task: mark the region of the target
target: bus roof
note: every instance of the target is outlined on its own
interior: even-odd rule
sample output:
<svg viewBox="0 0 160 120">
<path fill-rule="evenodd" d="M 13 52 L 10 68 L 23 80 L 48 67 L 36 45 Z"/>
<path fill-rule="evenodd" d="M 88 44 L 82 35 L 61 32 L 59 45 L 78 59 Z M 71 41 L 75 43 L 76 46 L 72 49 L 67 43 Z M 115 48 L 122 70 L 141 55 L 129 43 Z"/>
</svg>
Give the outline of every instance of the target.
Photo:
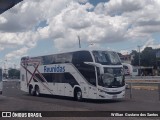
<svg viewBox="0 0 160 120">
<path fill-rule="evenodd" d="M 93 48 L 83 49 L 79 48 L 79 49 L 70 50 L 66 50 L 64 53 L 64 51 L 60 51 L 56 53 L 50 54 L 41 55 L 35 56 L 25 56 L 21 58 L 28 57 L 32 58 L 35 57 L 39 57 L 51 55 L 60 54 L 72 52 L 83 51 L 90 51 L 88 52 L 97 51 L 104 51 L 113 52 L 113 51 L 102 49 L 91 49 Z"/>
</svg>

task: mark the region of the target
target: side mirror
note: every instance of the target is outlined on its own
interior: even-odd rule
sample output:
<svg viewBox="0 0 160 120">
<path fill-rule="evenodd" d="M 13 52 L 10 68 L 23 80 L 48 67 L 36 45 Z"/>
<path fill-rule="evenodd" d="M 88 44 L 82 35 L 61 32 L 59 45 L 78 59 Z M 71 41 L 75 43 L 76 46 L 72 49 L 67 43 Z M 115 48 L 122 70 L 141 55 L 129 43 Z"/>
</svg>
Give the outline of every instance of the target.
<svg viewBox="0 0 160 120">
<path fill-rule="evenodd" d="M 104 74 L 104 70 L 101 64 L 92 62 L 84 62 L 84 63 L 92 66 L 97 67 L 99 68 L 100 74 Z"/>
</svg>

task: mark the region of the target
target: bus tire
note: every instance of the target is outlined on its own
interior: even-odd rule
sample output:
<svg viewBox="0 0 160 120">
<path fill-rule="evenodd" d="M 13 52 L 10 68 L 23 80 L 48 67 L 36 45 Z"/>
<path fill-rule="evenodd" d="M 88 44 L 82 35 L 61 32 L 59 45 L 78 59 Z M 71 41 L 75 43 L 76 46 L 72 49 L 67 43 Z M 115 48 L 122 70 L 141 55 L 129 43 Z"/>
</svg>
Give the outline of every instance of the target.
<svg viewBox="0 0 160 120">
<path fill-rule="evenodd" d="M 74 96 L 77 101 L 82 101 L 82 92 L 79 88 L 75 90 L 75 92 Z"/>
<path fill-rule="evenodd" d="M 36 96 L 40 96 L 40 90 L 38 85 L 36 85 L 35 88 L 35 94 Z"/>
<path fill-rule="evenodd" d="M 30 85 L 29 88 L 29 94 L 33 96 L 35 95 L 35 92 L 32 85 Z"/>
</svg>

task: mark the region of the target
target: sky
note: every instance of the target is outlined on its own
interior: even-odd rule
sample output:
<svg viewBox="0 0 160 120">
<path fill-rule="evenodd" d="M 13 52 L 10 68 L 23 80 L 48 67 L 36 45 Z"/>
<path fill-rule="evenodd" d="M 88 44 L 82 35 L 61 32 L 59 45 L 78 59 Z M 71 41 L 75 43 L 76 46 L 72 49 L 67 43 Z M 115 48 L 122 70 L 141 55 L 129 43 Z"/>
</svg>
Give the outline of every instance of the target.
<svg viewBox="0 0 160 120">
<path fill-rule="evenodd" d="M 25 0 L 18 4 L 9 10 L 0 15 L 0 65 L 3 67 L 19 67 L 21 57 L 26 56 L 37 56 L 55 53 L 60 51 L 64 51 L 78 48 L 78 36 L 80 36 L 82 49 L 90 48 L 112 50 L 126 54 L 130 53 L 133 50 L 138 50 L 137 46 L 140 45 L 142 50 L 146 47 L 160 48 L 160 0 Z"/>
</svg>

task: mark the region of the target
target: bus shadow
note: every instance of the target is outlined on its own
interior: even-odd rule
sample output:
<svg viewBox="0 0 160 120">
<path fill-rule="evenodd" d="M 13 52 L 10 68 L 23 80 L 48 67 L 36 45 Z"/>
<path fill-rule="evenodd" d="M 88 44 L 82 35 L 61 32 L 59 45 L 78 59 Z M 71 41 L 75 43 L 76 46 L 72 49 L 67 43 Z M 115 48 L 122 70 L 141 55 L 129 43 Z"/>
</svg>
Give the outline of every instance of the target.
<svg viewBox="0 0 160 120">
<path fill-rule="evenodd" d="M 102 100 L 88 99 L 84 99 L 80 102 L 89 103 L 101 104 L 108 103 L 113 103 L 122 102 L 126 100 L 124 99 L 118 99 L 106 100 Z M 72 97 L 61 96 L 55 95 L 50 95 L 42 94 L 39 96 L 37 97 L 47 98 L 51 98 L 56 99 L 59 100 L 57 99 L 62 100 L 75 101 L 76 103 L 76 100 Z M 30 96 L 28 93 L 27 96 Z M 78 100 L 77 102 L 79 102 Z"/>
<path fill-rule="evenodd" d="M 89 103 L 101 104 L 110 103 L 115 103 L 125 101 L 123 100 L 116 99 L 110 100 L 98 100 L 88 99 L 84 99 L 84 102 Z"/>
<path fill-rule="evenodd" d="M 66 96 L 58 96 L 58 95 L 47 95 L 47 94 L 41 94 L 40 96 L 37 96 L 37 97 L 43 97 L 43 98 L 54 98 L 54 99 L 61 99 L 61 100 L 71 100 L 74 101 L 74 98 L 71 97 L 66 97 Z M 29 95 L 30 96 L 30 95 Z M 36 97 L 36 96 L 35 96 Z"/>
</svg>

